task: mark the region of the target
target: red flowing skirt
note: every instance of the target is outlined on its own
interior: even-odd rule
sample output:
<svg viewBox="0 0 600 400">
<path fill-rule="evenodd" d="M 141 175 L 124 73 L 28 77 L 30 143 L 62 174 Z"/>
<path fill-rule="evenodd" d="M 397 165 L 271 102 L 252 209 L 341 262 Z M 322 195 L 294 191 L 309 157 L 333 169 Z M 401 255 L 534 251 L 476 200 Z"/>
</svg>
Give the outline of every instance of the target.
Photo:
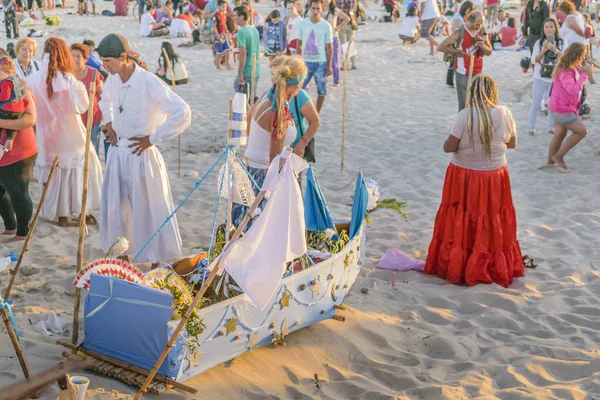
<svg viewBox="0 0 600 400">
<path fill-rule="evenodd" d="M 507 288 L 513 281 L 513 277 L 524 277 L 524 264 L 517 236 L 516 215 L 512 199 L 510 181 L 507 167 L 488 171 L 471 170 L 459 167 L 451 163 L 447 169 L 441 204 L 436 217 L 432 241 L 429 247 L 425 268 L 426 274 L 432 274 L 456 284 L 465 283 L 471 286 L 480 283 L 496 283 Z"/>
</svg>

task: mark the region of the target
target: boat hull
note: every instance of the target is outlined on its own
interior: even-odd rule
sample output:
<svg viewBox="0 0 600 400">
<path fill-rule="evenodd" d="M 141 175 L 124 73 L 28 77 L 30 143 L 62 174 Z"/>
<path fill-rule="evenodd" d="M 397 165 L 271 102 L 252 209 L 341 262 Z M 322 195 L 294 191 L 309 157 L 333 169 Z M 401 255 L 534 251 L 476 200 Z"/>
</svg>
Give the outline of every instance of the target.
<svg viewBox="0 0 600 400">
<path fill-rule="evenodd" d="M 271 344 L 274 334 L 282 338 L 295 331 L 333 317 L 336 311 L 334 306 L 341 303 L 359 275 L 365 252 L 366 231 L 363 225 L 359 233 L 338 253 L 312 267 L 283 279 L 268 303 L 262 310 L 255 307 L 245 294 L 200 310 L 206 329 L 193 344 L 182 334 L 158 373 L 181 382 L 185 381 L 213 367 L 236 357 L 257 347 Z M 156 360 L 180 320 L 166 320 L 164 315 L 152 312 L 147 299 L 136 309 L 143 289 L 127 282 L 128 294 L 115 298 L 105 290 L 99 299 L 99 294 L 94 292 L 94 280 L 90 292 L 86 298 L 85 315 L 85 328 L 86 336 L 83 347 L 135 365 L 150 370 L 151 360 Z M 112 301 L 117 302 L 114 309 L 121 309 L 125 305 L 129 309 L 128 313 L 115 314 L 106 304 Z M 147 313 L 142 319 L 146 324 L 141 330 L 139 320 L 133 323 L 127 315 Z M 108 329 L 112 330 L 111 335 L 101 334 Z M 151 324 L 157 325 L 157 329 L 151 328 Z M 100 303 L 105 309 L 98 310 Z M 127 335 L 127 340 L 123 341 L 123 335 Z"/>
</svg>

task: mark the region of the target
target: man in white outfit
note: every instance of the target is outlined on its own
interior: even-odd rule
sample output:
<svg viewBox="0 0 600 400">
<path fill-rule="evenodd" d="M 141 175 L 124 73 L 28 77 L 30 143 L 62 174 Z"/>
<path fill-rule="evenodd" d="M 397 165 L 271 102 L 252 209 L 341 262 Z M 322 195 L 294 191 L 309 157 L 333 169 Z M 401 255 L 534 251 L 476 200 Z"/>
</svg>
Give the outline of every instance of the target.
<svg viewBox="0 0 600 400">
<path fill-rule="evenodd" d="M 130 252 L 139 252 L 174 209 L 167 172 L 161 154 L 155 145 L 167 139 L 177 136 L 191 125 L 191 108 L 157 77 L 141 68 L 135 61 L 137 54 L 130 49 L 128 41 L 122 35 L 110 34 L 101 41 L 97 49 L 105 68 L 110 74 L 104 85 L 102 96 L 99 106 L 103 114 L 109 139 L 111 144 L 107 160 L 101 200 L 100 235 L 102 250 L 107 251 L 116 239 L 123 236 L 131 240 Z M 181 256 L 181 238 L 175 216 L 164 227 L 139 256 L 138 261 L 149 261 L 156 267 L 159 261 Z"/>
</svg>

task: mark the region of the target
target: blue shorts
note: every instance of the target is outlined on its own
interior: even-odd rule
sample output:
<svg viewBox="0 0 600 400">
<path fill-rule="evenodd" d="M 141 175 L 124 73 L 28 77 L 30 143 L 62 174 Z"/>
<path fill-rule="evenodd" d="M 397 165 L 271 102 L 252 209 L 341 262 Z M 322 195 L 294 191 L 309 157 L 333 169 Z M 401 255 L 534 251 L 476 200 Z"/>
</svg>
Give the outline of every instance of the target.
<svg viewBox="0 0 600 400">
<path fill-rule="evenodd" d="M 313 76 L 317 87 L 317 91 L 318 95 L 323 96 L 327 95 L 326 84 L 326 78 L 327 62 L 306 62 L 308 72 L 303 87 L 305 90 Z"/>
</svg>

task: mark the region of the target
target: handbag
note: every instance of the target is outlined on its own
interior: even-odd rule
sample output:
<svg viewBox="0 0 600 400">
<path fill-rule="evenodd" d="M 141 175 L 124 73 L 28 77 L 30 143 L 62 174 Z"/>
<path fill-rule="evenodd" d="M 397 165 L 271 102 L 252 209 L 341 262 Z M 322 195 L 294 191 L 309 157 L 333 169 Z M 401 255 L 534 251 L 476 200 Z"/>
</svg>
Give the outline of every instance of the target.
<svg viewBox="0 0 600 400">
<path fill-rule="evenodd" d="M 314 139 L 313 137 L 308 143 L 305 148 L 304 159 L 308 162 L 316 162 L 315 156 Z M 303 126 L 301 118 L 303 118 L 299 108 L 298 103 L 297 97 L 294 97 L 294 102 L 295 112 L 299 122 L 299 126 L 301 137 L 304 135 Z"/>
</svg>

